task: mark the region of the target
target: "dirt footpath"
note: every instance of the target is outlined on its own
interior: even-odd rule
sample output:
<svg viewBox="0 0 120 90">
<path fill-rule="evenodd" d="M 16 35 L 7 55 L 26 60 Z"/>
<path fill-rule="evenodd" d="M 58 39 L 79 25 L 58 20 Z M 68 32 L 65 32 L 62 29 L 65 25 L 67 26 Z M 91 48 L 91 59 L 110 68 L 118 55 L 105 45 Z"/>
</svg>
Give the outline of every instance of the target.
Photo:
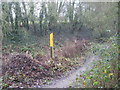
<svg viewBox="0 0 120 90">
<path fill-rule="evenodd" d="M 91 57 L 87 57 L 86 60 L 85 64 L 81 67 L 75 71 L 70 74 L 66 77 L 56 80 L 55 80 L 49 85 L 42 86 L 42 88 L 67 88 L 75 81 L 77 76 L 82 75 L 85 71 L 90 70 L 93 66 L 95 64 L 91 63 L 95 61 L 100 59 L 99 58 L 98 56 L 89 56 Z"/>
</svg>

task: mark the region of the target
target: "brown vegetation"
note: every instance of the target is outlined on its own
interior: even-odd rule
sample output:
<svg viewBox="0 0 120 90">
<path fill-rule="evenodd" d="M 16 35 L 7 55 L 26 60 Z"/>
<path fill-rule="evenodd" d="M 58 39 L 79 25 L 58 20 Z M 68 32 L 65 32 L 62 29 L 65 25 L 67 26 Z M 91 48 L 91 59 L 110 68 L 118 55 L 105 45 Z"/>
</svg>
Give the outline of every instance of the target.
<svg viewBox="0 0 120 90">
<path fill-rule="evenodd" d="M 67 58 L 74 57 L 77 55 L 79 55 L 83 54 L 84 50 L 85 52 L 86 47 L 89 43 L 89 41 L 87 40 L 79 40 L 75 39 L 75 40 L 67 42 L 64 47 L 63 47 L 59 50 L 55 51 L 56 55 L 57 53 L 59 57 L 61 54 L 62 56 Z"/>
<path fill-rule="evenodd" d="M 27 53 L 21 54 L 20 53 L 16 54 L 4 54 L 3 57 L 3 75 L 7 76 L 9 78 L 4 78 L 4 82 L 8 84 L 12 85 L 12 83 L 17 83 L 21 82 L 22 83 L 27 83 L 23 85 L 28 85 L 26 84 L 31 81 L 28 80 L 30 79 L 34 80 L 31 82 L 35 83 L 37 81 L 35 80 L 41 79 L 41 80 L 45 78 L 47 79 L 63 75 L 63 73 L 70 69 L 74 68 L 72 67 L 77 67 L 82 65 L 84 61 L 85 60 L 80 60 L 80 59 L 76 61 L 74 60 L 70 60 L 70 58 L 72 58 L 79 53 L 83 53 L 84 49 L 85 51 L 85 46 L 88 42 L 83 40 L 79 41 L 78 39 L 77 42 L 68 42 L 71 44 L 69 45 L 70 46 L 66 45 L 59 50 L 55 50 L 55 55 L 56 55 L 54 59 L 52 60 L 49 55 L 48 56 L 46 52 L 46 55 L 37 54 L 36 57 L 33 58 L 32 56 Z M 31 87 L 30 85 L 29 83 L 29 87 Z M 27 77 L 28 81 L 26 79 Z M 43 82 L 39 83 L 42 84 L 42 83 Z M 74 41 L 76 41 L 75 39 Z M 77 64 L 74 64 L 75 63 Z M 32 83 L 31 84 L 32 86 Z"/>
</svg>

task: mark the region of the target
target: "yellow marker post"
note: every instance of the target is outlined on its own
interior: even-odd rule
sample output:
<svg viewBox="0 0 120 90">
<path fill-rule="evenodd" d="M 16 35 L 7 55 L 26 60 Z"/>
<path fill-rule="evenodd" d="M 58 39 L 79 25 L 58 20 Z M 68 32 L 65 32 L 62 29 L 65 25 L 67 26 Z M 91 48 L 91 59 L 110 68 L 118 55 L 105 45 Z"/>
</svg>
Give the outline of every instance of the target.
<svg viewBox="0 0 120 90">
<path fill-rule="evenodd" d="M 51 58 L 55 57 L 54 56 L 54 52 L 53 47 L 54 46 L 53 39 L 53 33 L 51 33 L 50 36 L 50 42 L 51 54 Z"/>
</svg>

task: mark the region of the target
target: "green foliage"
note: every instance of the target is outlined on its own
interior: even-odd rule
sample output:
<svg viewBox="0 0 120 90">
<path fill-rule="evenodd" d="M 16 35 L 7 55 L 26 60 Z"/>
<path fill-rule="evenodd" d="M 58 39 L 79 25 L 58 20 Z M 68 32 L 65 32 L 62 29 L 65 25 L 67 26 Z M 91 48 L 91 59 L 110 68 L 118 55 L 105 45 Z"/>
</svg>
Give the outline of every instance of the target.
<svg viewBox="0 0 120 90">
<path fill-rule="evenodd" d="M 87 32 L 92 30 L 92 32 L 93 36 L 101 41 L 103 41 L 108 42 L 101 44 L 91 43 L 92 45 L 90 49 L 89 48 L 89 53 L 93 53 L 101 57 L 102 57 L 100 61 L 95 63 L 96 64 L 93 69 L 89 72 L 85 73 L 82 77 L 85 79 L 83 81 L 81 80 L 85 88 L 88 84 L 91 87 L 108 87 L 113 84 L 110 84 L 116 80 L 116 74 L 113 72 L 116 72 L 117 67 L 120 68 L 120 65 L 116 62 L 117 58 L 115 58 L 117 55 L 117 49 L 119 46 L 115 43 L 116 37 L 113 37 L 109 39 L 103 38 L 105 37 L 109 37 L 116 33 L 117 25 L 118 21 L 117 20 L 117 3 L 82 3 L 80 2 L 76 3 L 76 1 L 70 2 L 69 3 L 65 2 L 61 2 L 55 1 L 57 2 L 44 2 L 40 3 L 28 2 L 3 2 L 1 3 L 2 9 L 2 29 L 4 38 L 3 39 L 3 53 L 11 53 L 16 52 L 21 53 L 26 53 L 28 52 L 33 58 L 40 55 L 43 56 L 47 55 L 49 50 L 47 49 L 41 48 L 41 46 L 48 45 L 49 41 L 49 33 L 54 31 L 55 35 L 55 43 L 61 43 L 66 40 L 64 39 L 67 37 L 72 37 L 77 36 L 79 37 L 82 32 L 82 28 L 84 32 L 83 36 L 90 32 Z M 52 63 L 53 65 L 51 70 L 52 70 L 54 74 L 56 70 L 57 71 L 63 72 L 72 67 L 76 67 L 81 65 L 79 61 L 80 59 L 80 51 L 76 53 L 72 52 L 76 49 L 70 50 L 72 47 L 69 46 L 67 54 L 71 53 L 71 56 L 73 54 L 76 56 L 73 58 L 67 58 L 63 57 L 60 59 L 60 57 L 56 58 L 56 63 Z M 6 83 L 2 86 L 9 87 Z M 40 66 L 39 68 L 44 70 L 44 67 Z M 45 58 L 47 57 L 43 57 L 44 60 L 49 60 Z M 106 43 L 111 43 L 110 46 Z M 77 81 L 79 81 L 79 78 L 76 78 Z M 85 28 L 89 30 L 86 32 Z M 58 39 L 56 39 L 57 34 L 58 35 Z M 55 45 L 55 48 L 59 49 L 59 46 L 57 48 Z M 80 47 L 77 47 L 77 51 L 78 49 Z M 62 62 L 67 62 L 65 63 L 60 63 Z M 61 46 L 60 48 L 64 45 L 60 45 Z M 76 36 L 75 34 L 76 31 Z M 77 56 L 78 53 L 78 58 Z M 59 59 L 60 61 L 58 62 Z M 109 85 L 107 84 L 110 83 Z M 115 85 L 114 83 L 113 86 Z"/>
<path fill-rule="evenodd" d="M 72 2 L 67 3 L 65 2 L 44 2 L 37 4 L 39 3 L 30 2 L 3 2 L 1 3 L 2 9 L 2 28 L 4 36 L 4 38 L 10 39 L 12 43 L 20 42 L 23 43 L 22 40 L 29 38 L 31 38 L 24 35 L 23 34 L 22 29 L 24 26 L 25 30 L 23 30 L 27 33 L 31 32 L 34 36 L 45 36 L 50 33 L 48 32 L 53 32 L 59 34 L 66 32 L 65 35 L 65 36 L 71 32 L 74 34 L 77 33 L 77 36 L 79 36 L 78 32 L 80 32 L 83 26 L 93 31 L 93 37 L 94 37 L 98 39 L 102 37 L 109 37 L 115 33 L 116 33 L 117 27 L 117 23 L 118 23 L 117 19 L 118 15 L 117 12 L 118 10 L 117 3 L 106 3 L 108 2 L 102 3 L 82 3 L 74 1 Z M 37 8 L 40 7 L 39 9 Z M 23 37 L 25 36 L 26 38 Z M 38 14 L 39 12 L 39 16 Z"/>
<path fill-rule="evenodd" d="M 9 31 L 11 32 L 7 33 L 7 36 L 3 38 L 3 42 L 5 42 L 2 44 L 9 44 L 7 45 L 12 44 L 17 44 L 24 43 L 28 40 L 28 36 L 31 34 L 28 32 L 27 33 L 25 29 L 18 29 L 20 30 Z"/>
<path fill-rule="evenodd" d="M 86 82 L 87 80 L 87 84 L 84 85 L 84 87 L 89 88 L 113 88 L 118 87 L 118 82 L 117 82 L 119 78 L 118 77 L 118 73 L 117 75 L 118 70 L 118 66 L 119 66 L 117 59 L 118 59 L 118 46 L 116 42 L 116 36 L 113 37 L 112 36 L 108 42 L 110 43 L 98 44 L 95 43 L 93 44 L 92 45 L 90 49 L 90 53 L 92 51 L 94 54 L 99 55 L 101 59 L 100 60 L 95 62 L 94 65 L 94 66 L 91 70 L 86 72 L 83 75 L 79 76 L 85 78 L 82 80 L 83 84 L 85 80 Z M 80 81 L 77 83 L 81 83 L 81 80 Z"/>
<path fill-rule="evenodd" d="M 22 47 L 20 50 L 23 52 L 24 52 L 28 51 L 31 52 L 33 48 L 29 47 L 24 47 L 26 46 Z"/>
<path fill-rule="evenodd" d="M 3 89 L 9 87 L 9 85 L 8 84 L 3 82 L 2 79 L 3 81 L 3 77 L 1 75 L 0 80 L 0 89 Z"/>
<path fill-rule="evenodd" d="M 117 14 L 118 10 L 117 3 L 89 3 L 90 7 L 89 7 L 87 8 L 91 8 L 91 7 L 95 9 L 94 10 L 92 9 L 87 9 L 84 15 L 85 18 L 82 19 L 84 19 L 83 22 L 84 22 L 83 24 L 88 27 L 93 29 L 94 31 L 93 33 L 94 37 L 98 38 L 103 37 L 109 37 L 114 34 L 115 34 L 115 33 L 117 29 L 117 25 L 118 19 L 116 18 L 118 18 Z"/>
</svg>

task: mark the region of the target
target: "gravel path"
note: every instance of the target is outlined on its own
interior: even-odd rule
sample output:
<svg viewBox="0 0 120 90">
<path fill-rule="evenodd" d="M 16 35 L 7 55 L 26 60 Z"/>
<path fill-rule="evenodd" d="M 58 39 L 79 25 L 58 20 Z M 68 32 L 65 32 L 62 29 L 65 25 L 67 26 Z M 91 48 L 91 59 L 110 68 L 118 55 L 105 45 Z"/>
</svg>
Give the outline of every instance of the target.
<svg viewBox="0 0 120 90">
<path fill-rule="evenodd" d="M 53 82 L 49 85 L 45 85 L 41 87 L 44 88 L 68 88 L 73 82 L 74 84 L 74 80 L 75 81 L 77 76 L 80 75 L 82 75 L 85 71 L 90 70 L 93 66 L 95 64 L 91 63 L 95 61 L 100 59 L 99 58 L 98 56 L 89 56 L 91 57 L 87 57 L 86 60 L 85 64 L 81 67 L 75 71 L 70 74 L 66 77 L 56 80 L 52 81 Z"/>
</svg>

